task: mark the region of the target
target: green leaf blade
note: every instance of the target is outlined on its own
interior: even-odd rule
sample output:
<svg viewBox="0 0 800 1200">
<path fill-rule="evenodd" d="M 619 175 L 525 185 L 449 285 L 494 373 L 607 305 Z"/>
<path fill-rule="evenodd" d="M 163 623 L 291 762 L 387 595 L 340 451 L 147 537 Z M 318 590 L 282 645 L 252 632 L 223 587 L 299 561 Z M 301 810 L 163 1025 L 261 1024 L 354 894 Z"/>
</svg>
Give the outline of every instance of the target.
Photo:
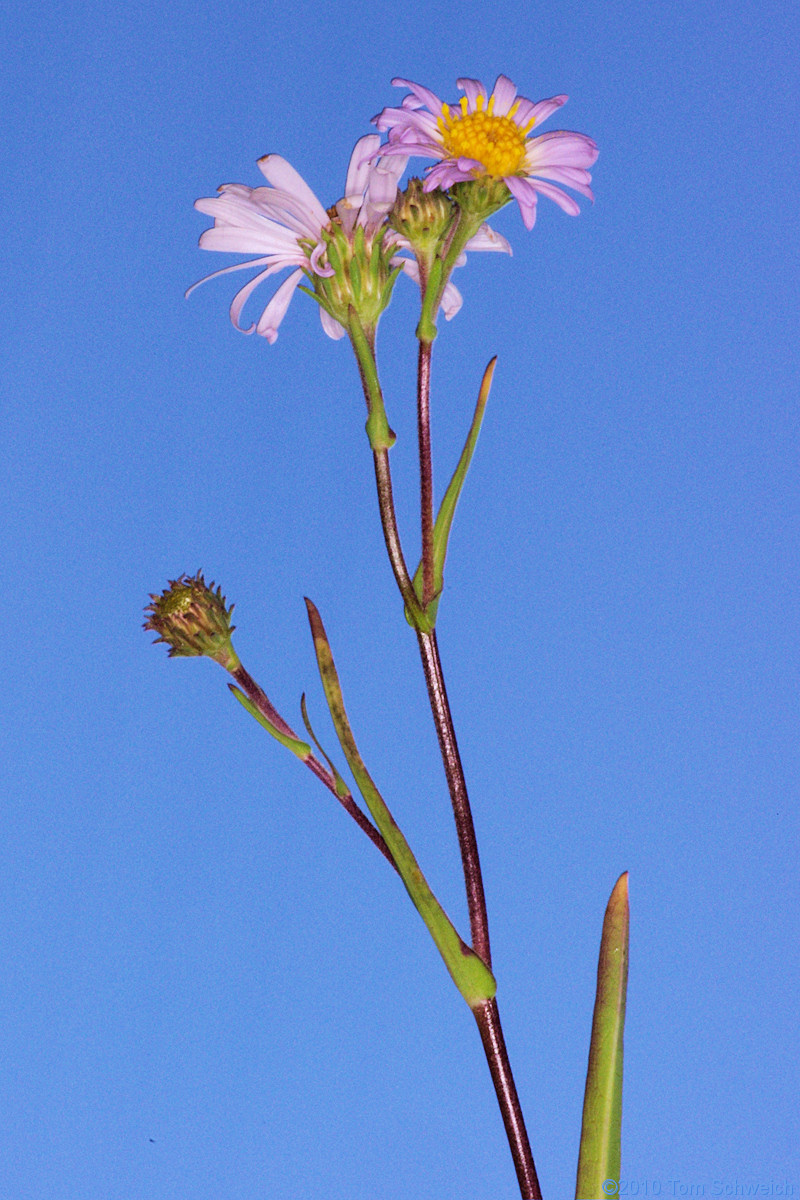
<svg viewBox="0 0 800 1200">
<path fill-rule="evenodd" d="M 597 974 L 597 989 L 593 1018 L 584 1104 L 575 1200 L 601 1200 L 614 1192 L 608 1192 L 609 1183 L 619 1184 L 621 1161 L 621 1136 L 623 1069 L 623 1044 L 629 953 L 629 913 L 628 876 L 626 871 L 618 880 L 611 894 L 604 918 Z"/>
<path fill-rule="evenodd" d="M 464 447 L 453 475 L 444 495 L 434 524 L 433 541 L 434 563 L 434 597 L 426 611 L 433 624 L 435 620 L 443 585 L 444 567 L 452 524 L 458 502 L 476 446 L 488 400 L 497 360 L 495 356 L 488 364 L 483 377 L 473 417 Z M 423 566 L 420 562 L 413 578 L 413 585 L 418 596 L 422 599 L 423 575 Z"/>
<path fill-rule="evenodd" d="M 297 756 L 301 761 L 306 762 L 311 755 L 311 746 L 300 739 L 290 737 L 280 730 L 259 711 L 254 703 L 235 685 L 229 684 L 229 688 L 233 694 L 251 716 L 279 742 Z"/>
<path fill-rule="evenodd" d="M 496 992 L 496 983 L 490 970 L 474 950 L 463 941 L 430 888 L 409 845 L 370 776 L 357 748 L 345 709 L 341 688 L 326 633 L 318 612 L 312 602 L 306 599 L 309 617 L 321 679 L 336 733 L 352 774 L 376 825 L 388 846 L 409 896 L 423 920 L 456 986 L 470 1007 L 474 1008 L 493 998 Z"/>
</svg>

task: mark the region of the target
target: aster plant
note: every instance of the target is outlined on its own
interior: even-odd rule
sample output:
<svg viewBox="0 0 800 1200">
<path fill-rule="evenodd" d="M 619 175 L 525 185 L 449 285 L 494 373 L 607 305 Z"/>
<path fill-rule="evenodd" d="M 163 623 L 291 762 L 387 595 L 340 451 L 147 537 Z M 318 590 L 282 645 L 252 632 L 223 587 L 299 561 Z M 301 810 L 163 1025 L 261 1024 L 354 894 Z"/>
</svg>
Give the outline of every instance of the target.
<svg viewBox="0 0 800 1200">
<path fill-rule="evenodd" d="M 435 632 L 450 530 L 488 401 L 495 360 L 487 365 L 461 455 L 438 510 L 434 512 L 430 418 L 431 357 L 440 313 L 452 319 L 463 301 L 451 278 L 472 251 L 512 252 L 508 242 L 486 223 L 502 207 L 516 201 L 526 230 L 534 227 L 539 195 L 549 198 L 571 216 L 580 212 L 572 191 L 592 201 L 589 170 L 598 154 L 592 138 L 563 130 L 539 133 L 539 126 L 567 101 L 563 94 L 535 103 L 520 96 L 509 78 L 499 76 L 491 93 L 478 80 L 459 79 L 463 99 L 452 105 L 417 83 L 393 80 L 407 91 L 399 106 L 385 108 L 373 119 L 378 131 L 357 140 L 346 174 L 344 195 L 327 209 L 288 161 L 271 154 L 258 161 L 267 186 L 223 185 L 215 197 L 198 200 L 195 207 L 215 223 L 200 236 L 200 248 L 255 256 L 216 271 L 210 278 L 248 268 L 256 272 L 235 295 L 229 313 L 235 328 L 274 341 L 295 290 L 301 289 L 317 303 L 324 332 L 333 339 L 348 338 L 356 359 L 366 404 L 366 432 L 374 467 L 379 513 L 389 561 L 418 648 L 451 801 L 461 854 L 470 928 L 462 936 L 441 907 L 359 752 L 347 714 L 331 647 L 319 611 L 307 600 L 308 615 L 322 687 L 353 788 L 321 746 L 311 726 L 304 696 L 300 705 L 304 736 L 298 735 L 243 666 L 232 644 L 231 606 L 201 572 L 173 579 L 162 593 L 152 594 L 144 627 L 155 632 L 173 657 L 209 656 L 228 672 L 232 694 L 272 737 L 304 763 L 338 801 L 399 876 L 475 1021 L 487 1060 L 522 1198 L 541 1196 L 534 1159 L 502 1030 L 478 844 Z M 577 1171 L 577 1200 L 614 1194 L 619 1181 L 623 1042 L 628 946 L 627 873 L 613 888 L 603 923 Z M 415 571 L 409 568 L 397 522 L 389 454 L 395 439 L 384 404 L 376 350 L 376 329 L 401 274 L 419 287 L 417 396 L 421 556 Z M 254 291 L 275 274 L 289 270 L 255 321 L 245 328 L 239 318 Z M 411 157 L 433 160 L 423 175 L 399 186 Z"/>
</svg>

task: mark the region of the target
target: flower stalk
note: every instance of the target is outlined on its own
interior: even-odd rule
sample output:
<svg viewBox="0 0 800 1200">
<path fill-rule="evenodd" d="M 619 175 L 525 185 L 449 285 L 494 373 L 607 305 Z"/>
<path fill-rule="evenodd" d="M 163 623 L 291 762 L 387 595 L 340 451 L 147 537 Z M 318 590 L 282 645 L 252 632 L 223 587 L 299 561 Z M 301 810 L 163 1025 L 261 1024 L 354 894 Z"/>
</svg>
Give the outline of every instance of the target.
<svg viewBox="0 0 800 1200">
<path fill-rule="evenodd" d="M 357 804 L 350 791 L 333 769 L 326 769 L 314 756 L 309 745 L 297 736 L 241 662 L 232 644 L 232 634 L 235 629 L 231 617 L 234 605 L 228 607 L 220 589 L 205 583 L 202 570 L 192 577 L 183 575 L 171 581 L 161 594 L 151 594 L 151 601 L 147 608 L 144 629 L 158 633 L 156 641 L 167 644 L 169 657 L 208 657 L 223 667 L 236 683 L 229 685 L 232 694 L 259 723 L 280 743 L 302 761 L 332 794 L 392 866 L 397 866 L 382 835 Z"/>
<path fill-rule="evenodd" d="M 424 676 L 450 797 L 462 861 L 471 933 L 471 948 L 490 971 L 492 965 L 488 915 L 476 833 L 435 631 L 430 618 L 430 606 L 438 601 L 435 586 L 432 456 L 430 424 L 430 386 L 432 339 L 420 339 L 418 355 L 418 430 L 420 469 L 421 557 L 421 597 L 414 588 L 405 563 L 396 519 L 388 457 L 388 446 L 374 451 L 378 500 L 388 555 L 411 623 L 415 626 Z M 541 1194 L 535 1164 L 505 1042 L 495 996 L 471 1006 L 481 1038 L 523 1200 L 540 1200 Z M 490 363 L 481 391 L 472 442 L 468 439 L 461 478 L 457 480 L 456 499 L 472 453 L 495 362 Z M 370 369 L 360 371 L 368 409 L 371 413 L 379 387 L 374 359 L 374 344 L 369 344 Z M 364 344 L 360 342 L 355 354 L 364 351 Z M 423 628 L 420 616 L 430 623 Z M 414 600 L 409 604 L 409 586 Z"/>
<path fill-rule="evenodd" d="M 434 597 L 435 591 L 433 492 L 433 480 L 430 415 L 430 394 L 432 345 L 430 341 L 420 339 L 418 354 L 418 380 L 417 384 L 418 432 L 420 477 L 421 562 L 422 568 L 422 588 L 421 603 L 426 612 Z"/>
</svg>

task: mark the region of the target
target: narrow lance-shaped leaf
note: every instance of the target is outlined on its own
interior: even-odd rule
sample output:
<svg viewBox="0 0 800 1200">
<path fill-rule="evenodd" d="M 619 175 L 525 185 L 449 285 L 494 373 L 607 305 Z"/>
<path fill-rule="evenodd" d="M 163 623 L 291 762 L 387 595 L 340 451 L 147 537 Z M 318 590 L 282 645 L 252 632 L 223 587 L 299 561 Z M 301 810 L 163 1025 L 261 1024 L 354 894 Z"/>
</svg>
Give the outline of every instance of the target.
<svg viewBox="0 0 800 1200">
<path fill-rule="evenodd" d="M 617 882 L 609 900 L 604 919 L 597 975 L 597 988 L 593 1019 L 584 1105 L 576 1190 L 576 1200 L 601 1200 L 611 1194 L 608 1186 L 613 1185 L 615 1194 L 620 1180 L 623 1070 L 623 1039 L 628 969 L 629 925 L 628 876 L 626 871 Z"/>
<path fill-rule="evenodd" d="M 455 512 L 477 442 L 490 391 L 494 371 L 497 360 L 494 356 L 485 370 L 474 414 L 465 444 L 454 473 L 442 500 L 434 525 L 433 540 L 434 564 L 434 597 L 425 611 L 431 622 L 435 620 L 443 584 L 443 574 L 450 532 Z M 423 583 L 423 564 L 419 563 L 412 582 L 417 593 L 421 600 Z"/>
<path fill-rule="evenodd" d="M 300 759 L 305 762 L 311 755 L 311 746 L 300 739 L 294 738 L 284 733 L 279 729 L 261 713 L 253 702 L 235 685 L 229 683 L 230 690 L 243 706 L 253 717 L 261 725 L 279 742 L 290 750 Z"/>
<path fill-rule="evenodd" d="M 432 892 L 409 846 L 369 774 L 358 751 L 344 706 L 341 688 L 326 633 L 318 612 L 312 602 L 306 599 L 309 617 L 321 679 L 336 732 L 351 771 L 376 824 L 389 848 L 408 893 L 426 925 L 458 989 L 471 1008 L 481 1004 L 495 996 L 496 984 L 493 975 L 480 957 L 461 938 Z"/>
<path fill-rule="evenodd" d="M 301 698 L 301 711 L 303 722 L 310 737 L 327 764 L 333 778 L 337 795 L 341 798 L 350 794 L 350 789 L 345 781 L 315 735 L 309 719 L 305 694 Z"/>
</svg>

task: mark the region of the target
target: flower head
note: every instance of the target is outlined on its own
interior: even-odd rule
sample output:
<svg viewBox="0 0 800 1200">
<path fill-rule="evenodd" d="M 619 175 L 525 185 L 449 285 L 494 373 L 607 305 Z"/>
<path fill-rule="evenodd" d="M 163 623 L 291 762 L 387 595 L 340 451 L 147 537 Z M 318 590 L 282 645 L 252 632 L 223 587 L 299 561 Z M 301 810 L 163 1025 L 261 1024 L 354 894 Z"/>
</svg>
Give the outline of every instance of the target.
<svg viewBox="0 0 800 1200">
<path fill-rule="evenodd" d="M 374 120 L 379 130 L 389 131 L 389 141 L 381 150 L 381 156 L 421 156 L 439 160 L 429 168 L 424 185 L 426 191 L 482 180 L 486 184 L 504 185 L 508 190 L 494 207 L 509 199 L 508 193 L 517 200 L 526 228 L 533 228 L 539 192 L 551 198 L 566 212 L 575 216 L 580 210 L 575 200 L 555 184 L 563 184 L 593 200 L 588 169 L 599 154 L 595 142 L 584 134 L 558 130 L 531 138 L 531 131 L 568 100 L 564 94 L 536 103 L 518 96 L 515 85 L 505 76 L 500 75 L 490 96 L 478 80 L 458 79 L 458 87 L 466 93 L 458 105 L 449 105 L 423 86 L 401 79 L 394 79 L 392 84 L 410 89 L 399 108 L 385 108 Z"/>
<path fill-rule="evenodd" d="M 155 640 L 169 645 L 169 656 L 208 656 L 230 671 L 239 666 L 239 660 L 232 646 L 231 637 L 235 627 L 231 623 L 232 604 L 228 609 L 220 588 L 206 584 L 202 572 L 193 577 L 183 575 L 169 582 L 169 586 L 161 595 L 151 594 L 151 602 L 145 610 L 146 620 L 143 627 L 160 635 Z"/>
<path fill-rule="evenodd" d="M 257 254 L 255 258 L 216 271 L 198 283 L 232 271 L 255 267 L 263 268 L 235 295 L 229 312 L 234 326 L 244 333 L 257 332 L 273 344 L 295 289 L 304 278 L 310 282 L 320 302 L 323 328 L 331 338 L 341 338 L 346 331 L 339 317 L 346 317 L 348 295 L 340 288 L 333 297 L 324 285 L 342 270 L 341 252 L 330 254 L 331 240 L 337 232 L 352 244 L 357 237 L 367 256 L 382 241 L 386 215 L 395 200 L 398 179 L 405 168 L 406 158 L 394 155 L 391 160 L 376 157 L 380 136 L 371 134 L 357 142 L 350 161 L 344 196 L 331 210 L 326 210 L 296 170 L 279 155 L 267 155 L 257 163 L 270 186 L 254 188 L 241 184 L 222 185 L 217 196 L 198 200 L 195 209 L 214 218 L 214 227 L 202 233 L 199 244 L 202 249 Z M 238 323 L 243 308 L 254 289 L 268 277 L 289 267 L 292 271 L 275 292 L 256 323 L 245 329 Z M 389 298 L 383 295 L 390 273 L 388 259 L 392 246 L 391 240 L 372 257 L 372 275 L 378 274 L 381 296 L 372 305 Z"/>
</svg>

